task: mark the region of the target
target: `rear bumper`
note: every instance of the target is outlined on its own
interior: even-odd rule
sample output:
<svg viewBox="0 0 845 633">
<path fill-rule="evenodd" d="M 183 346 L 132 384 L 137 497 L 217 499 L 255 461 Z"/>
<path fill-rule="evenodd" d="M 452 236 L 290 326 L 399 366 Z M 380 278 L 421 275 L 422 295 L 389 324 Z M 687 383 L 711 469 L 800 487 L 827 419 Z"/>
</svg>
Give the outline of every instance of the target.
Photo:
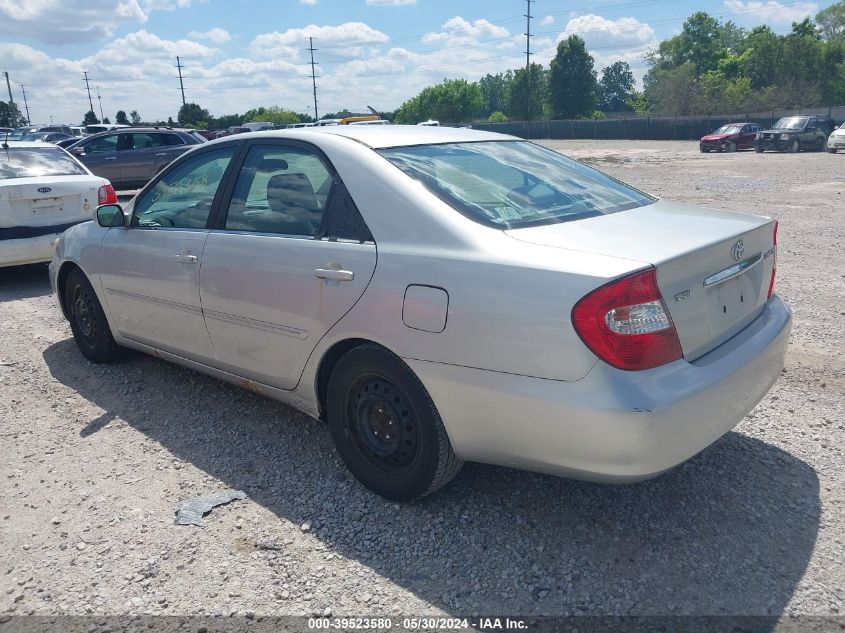
<svg viewBox="0 0 845 633">
<path fill-rule="evenodd" d="M 442 417 L 456 453 L 465 459 L 598 481 L 625 482 L 653 477 L 692 457 L 734 427 L 763 398 L 782 371 L 791 325 L 791 313 L 785 304 L 774 296 L 754 322 L 721 346 L 692 363 L 683 360 L 642 372 L 623 372 L 600 362 L 581 380 L 572 382 L 554 381 L 420 361 L 406 360 L 427 388 Z"/>
<path fill-rule="evenodd" d="M 19 239 L 0 240 L 0 266 L 11 266 L 47 262 L 52 259 L 55 245 L 62 233 L 56 233 L 35 237 Z"/>
</svg>

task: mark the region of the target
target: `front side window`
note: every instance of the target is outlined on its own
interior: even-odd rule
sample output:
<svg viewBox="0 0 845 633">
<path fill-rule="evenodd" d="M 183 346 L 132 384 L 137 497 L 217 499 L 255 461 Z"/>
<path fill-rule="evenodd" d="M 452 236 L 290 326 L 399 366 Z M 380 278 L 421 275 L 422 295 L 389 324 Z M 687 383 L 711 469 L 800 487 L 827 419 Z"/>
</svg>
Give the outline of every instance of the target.
<svg viewBox="0 0 845 633">
<path fill-rule="evenodd" d="M 83 145 L 85 152 L 91 154 L 116 151 L 118 143 L 118 135 L 109 135 L 95 139 Z"/>
<path fill-rule="evenodd" d="M 655 199 L 598 171 L 555 152 L 529 142 L 515 141 L 487 141 L 481 142 L 400 147 L 380 150 L 381 155 L 466 217 L 485 225 L 501 229 L 509 229 L 563 222 L 622 211 L 651 204 Z"/>
<path fill-rule="evenodd" d="M 88 173 L 76 161 L 59 148 L 55 147 L 48 147 L 44 148 L 0 148 L 0 179 L 24 178 L 46 176 L 83 175 Z"/>
<path fill-rule="evenodd" d="M 207 152 L 201 153 L 169 170 L 147 191 L 143 195 L 135 206 L 132 222 L 132 226 L 149 227 L 197 228 L 205 227 L 218 188 L 235 151 L 234 145 Z"/>
<path fill-rule="evenodd" d="M 224 228 L 229 230 L 315 237 L 323 219 L 323 214 L 332 186 L 332 175 L 319 157 L 309 150 L 296 147 L 265 145 L 256 145 L 249 151 L 239 174 L 228 211 Z"/>
</svg>

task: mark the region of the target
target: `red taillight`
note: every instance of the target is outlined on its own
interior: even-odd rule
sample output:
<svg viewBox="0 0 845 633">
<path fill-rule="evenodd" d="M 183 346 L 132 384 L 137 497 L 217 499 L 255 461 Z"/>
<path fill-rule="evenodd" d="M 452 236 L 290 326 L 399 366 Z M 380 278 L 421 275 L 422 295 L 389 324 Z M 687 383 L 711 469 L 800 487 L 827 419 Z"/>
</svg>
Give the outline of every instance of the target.
<svg viewBox="0 0 845 633">
<path fill-rule="evenodd" d="M 678 337 L 657 285 L 655 269 L 652 268 L 617 280 L 599 288 L 582 298 L 573 308 L 572 317 L 574 328 L 589 349 L 605 362 L 620 369 L 629 370 L 640 370 L 652 368 L 682 358 L 682 353 Z"/>
<path fill-rule="evenodd" d="M 115 190 L 111 184 L 106 184 L 108 185 L 101 186 L 98 191 L 98 206 L 109 204 L 116 204 L 118 201 Z"/>
<path fill-rule="evenodd" d="M 777 244 L 778 222 L 777 219 L 774 224 L 773 235 L 772 260 L 772 268 L 770 281 L 767 298 L 770 299 L 773 293 L 775 282 L 777 262 Z"/>
</svg>

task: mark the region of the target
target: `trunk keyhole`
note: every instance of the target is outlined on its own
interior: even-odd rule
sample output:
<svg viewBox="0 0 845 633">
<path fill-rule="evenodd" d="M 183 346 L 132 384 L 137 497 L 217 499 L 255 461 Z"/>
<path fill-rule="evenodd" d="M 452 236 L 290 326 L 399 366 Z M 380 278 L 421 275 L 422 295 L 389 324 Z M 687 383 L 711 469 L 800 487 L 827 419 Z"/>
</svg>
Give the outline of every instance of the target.
<svg viewBox="0 0 845 633">
<path fill-rule="evenodd" d="M 723 305 L 723 312 L 725 315 L 727 311 L 726 306 L 727 305 Z"/>
<path fill-rule="evenodd" d="M 745 302 L 744 301 L 744 296 L 742 295 L 741 294 L 740 299 L 741 303 Z"/>
</svg>

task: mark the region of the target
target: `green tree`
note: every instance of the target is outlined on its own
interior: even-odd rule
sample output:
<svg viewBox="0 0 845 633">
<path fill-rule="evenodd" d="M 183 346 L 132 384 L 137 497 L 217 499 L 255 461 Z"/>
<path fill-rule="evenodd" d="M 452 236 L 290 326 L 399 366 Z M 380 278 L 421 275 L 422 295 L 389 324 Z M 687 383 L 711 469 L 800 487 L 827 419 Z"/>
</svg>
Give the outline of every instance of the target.
<svg viewBox="0 0 845 633">
<path fill-rule="evenodd" d="M 110 124 L 110 120 L 108 117 L 104 117 L 102 121 L 103 124 Z"/>
<path fill-rule="evenodd" d="M 701 104 L 699 98 L 699 84 L 695 66 L 691 61 L 673 69 L 657 69 L 654 73 L 650 73 L 650 79 L 644 90 L 651 109 L 670 116 L 696 114 L 700 108 Z"/>
<path fill-rule="evenodd" d="M 175 127 L 175 123 L 172 117 L 168 117 L 167 124 L 166 122 L 167 127 Z"/>
<path fill-rule="evenodd" d="M 572 35 L 558 44 L 556 55 L 551 61 L 549 82 L 550 86 L 552 116 L 567 119 L 590 114 L 596 109 L 597 83 L 593 57 L 588 53 L 584 40 L 576 35 Z"/>
<path fill-rule="evenodd" d="M 396 114 L 396 122 L 401 123 L 415 123 L 432 118 L 442 122 L 455 123 L 469 121 L 480 115 L 483 109 L 483 98 L 481 90 L 477 83 L 471 83 L 461 79 L 452 80 L 446 79 L 441 83 L 424 89 L 416 96 L 402 104 Z"/>
<path fill-rule="evenodd" d="M 730 22 L 726 32 L 720 22 L 705 12 L 696 12 L 684 22 L 681 33 L 660 43 L 657 51 L 649 57 L 653 66 L 662 70 L 676 68 L 687 63 L 693 63 L 697 75 L 714 69 L 719 59 L 728 55 L 728 48 L 739 46 L 735 41 L 738 34 L 737 27 Z"/>
<path fill-rule="evenodd" d="M 130 115 L 131 124 L 136 126 L 140 124 L 142 120 L 137 110 L 133 110 L 134 111 L 131 111 L 129 117 Z"/>
<path fill-rule="evenodd" d="M 197 103 L 185 103 L 180 109 L 177 116 L 177 119 L 180 125 L 191 126 L 195 126 L 201 122 L 208 121 L 210 115 L 208 111 L 202 108 Z"/>
<path fill-rule="evenodd" d="M 292 111 L 276 106 L 262 107 L 248 111 L 243 118 L 243 122 L 269 122 L 275 125 L 283 125 L 301 122 L 299 115 Z M 330 117 L 333 118 L 341 118 L 339 117 Z"/>
<path fill-rule="evenodd" d="M 129 121 L 127 117 L 126 112 L 122 110 L 118 110 L 116 114 L 115 119 L 115 123 L 123 125 L 129 125 Z"/>
<path fill-rule="evenodd" d="M 506 96 L 507 111 L 510 117 L 520 120 L 537 120 L 548 114 L 547 109 L 549 94 L 549 72 L 539 64 L 532 63 L 527 71 L 523 68 L 514 71 L 512 80 L 508 84 Z"/>
<path fill-rule="evenodd" d="M 230 127 L 239 126 L 243 124 L 244 120 L 244 115 L 232 114 L 219 116 L 213 120 L 214 127 L 224 129 Z"/>
<path fill-rule="evenodd" d="M 0 101 L 0 127 L 8 127 L 13 128 L 22 126 L 26 124 L 26 119 L 20 112 L 15 102 L 6 102 Z"/>
<path fill-rule="evenodd" d="M 507 116 L 503 112 L 499 111 L 495 111 L 488 116 L 488 122 L 507 122 L 508 120 Z"/>
<path fill-rule="evenodd" d="M 839 38 L 845 38 L 845 0 L 841 0 L 818 12 L 815 19 L 822 37 L 827 40 L 831 40 Z"/>
<path fill-rule="evenodd" d="M 87 125 L 98 124 L 100 123 L 99 119 L 96 116 L 94 112 L 89 110 L 89 111 L 85 113 L 83 120 L 83 125 Z"/>
<path fill-rule="evenodd" d="M 484 104 L 482 112 L 483 115 L 489 115 L 495 112 L 505 112 L 507 105 L 507 91 L 509 82 L 513 80 L 513 72 L 509 71 L 506 73 L 488 74 L 481 78 L 478 83 L 481 90 Z"/>
<path fill-rule="evenodd" d="M 635 80 L 629 64 L 623 61 L 618 61 L 603 69 L 601 79 L 599 83 L 599 106 L 607 111 L 616 112 L 626 109 L 635 89 Z"/>
</svg>

